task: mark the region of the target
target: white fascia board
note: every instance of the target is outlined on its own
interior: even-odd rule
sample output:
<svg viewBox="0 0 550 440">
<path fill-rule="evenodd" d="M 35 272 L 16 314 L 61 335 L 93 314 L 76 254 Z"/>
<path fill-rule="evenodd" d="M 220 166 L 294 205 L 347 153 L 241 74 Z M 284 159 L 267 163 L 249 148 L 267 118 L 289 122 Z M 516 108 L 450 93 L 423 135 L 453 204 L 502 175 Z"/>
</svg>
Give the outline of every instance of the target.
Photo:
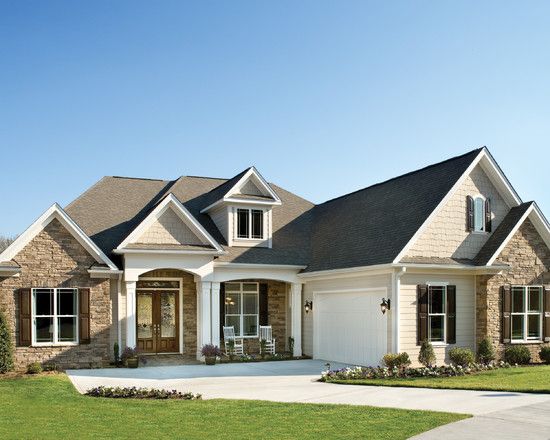
<svg viewBox="0 0 550 440">
<path fill-rule="evenodd" d="M 272 206 L 279 205 L 283 204 L 279 201 L 260 200 L 252 199 L 242 199 L 230 197 L 228 197 L 223 199 L 223 202 L 236 204 L 257 205 L 267 205 Z"/>
<path fill-rule="evenodd" d="M 449 200 L 460 187 L 476 166 L 483 160 L 484 170 L 491 169 L 495 174 L 491 178 L 497 179 L 502 183 L 501 187 L 506 189 L 504 196 L 510 203 L 512 207 L 521 204 L 521 200 L 500 169 L 496 162 L 489 153 L 487 149 L 483 148 L 478 155 L 437 206 L 393 261 L 394 264 L 399 262 L 407 253 L 415 242 L 419 239 L 422 234 L 447 203 Z"/>
<path fill-rule="evenodd" d="M 214 267 L 226 268 L 245 269 L 261 269 L 284 270 L 303 270 L 308 266 L 298 265 L 293 265 L 271 264 L 254 264 L 242 263 L 220 262 L 214 262 Z"/>
<path fill-rule="evenodd" d="M 105 264 L 112 270 L 118 270 L 118 268 L 84 232 L 56 202 L 50 207 L 9 246 L 0 255 L 0 261 L 8 261 L 15 257 L 25 246 L 49 224 L 53 219 L 57 219 L 90 254 L 95 258 L 97 262 Z"/>
<path fill-rule="evenodd" d="M 118 248 L 113 251 L 116 254 L 169 254 L 202 255 L 223 255 L 228 252 L 221 250 L 189 250 L 167 249 L 118 249 Z"/>
<path fill-rule="evenodd" d="M 443 270 L 452 272 L 453 271 L 467 272 L 480 273 L 493 273 L 502 271 L 510 269 L 510 266 L 501 265 L 497 266 L 476 266 L 464 265 L 442 264 L 433 264 L 411 263 L 403 263 L 398 266 L 403 266 L 404 268 L 411 269 L 427 270 L 434 271 Z"/>
<path fill-rule="evenodd" d="M 254 167 L 251 167 L 227 193 L 223 197 L 199 211 L 205 214 L 220 204 L 225 203 L 257 204 L 274 205 L 281 205 L 282 201 L 276 193 L 270 186 L 268 183 Z M 272 197 L 273 201 L 259 201 L 253 200 L 247 201 L 239 199 L 234 199 L 230 196 L 234 195 L 251 177 L 254 177 L 263 189 Z"/>
<path fill-rule="evenodd" d="M 500 167 L 486 147 L 482 150 L 484 154 L 480 163 L 481 166 L 492 182 L 497 188 L 501 196 L 506 200 L 510 207 L 519 206 L 522 202 L 522 200 L 505 175 Z"/>
<path fill-rule="evenodd" d="M 125 248 L 128 244 L 133 243 L 140 237 L 143 232 L 169 208 L 173 208 L 177 215 L 189 226 L 189 224 L 196 234 L 204 239 L 208 243 L 214 247 L 219 252 L 223 252 L 223 248 L 219 244 L 206 230 L 198 221 L 183 205 L 174 195 L 170 193 L 153 210 L 126 238 L 115 250 L 116 253 L 123 253 L 121 252 L 116 252 Z"/>
<path fill-rule="evenodd" d="M 513 228 L 487 263 L 490 267 L 496 260 L 500 254 L 527 218 L 529 218 L 545 243 L 550 249 L 550 225 L 542 212 L 536 203 L 534 201 Z"/>
<path fill-rule="evenodd" d="M 117 270 L 95 269 L 89 269 L 88 272 L 89 273 L 91 278 L 110 278 L 112 274 L 113 275 L 120 275 L 124 272 L 121 270 Z"/>
</svg>

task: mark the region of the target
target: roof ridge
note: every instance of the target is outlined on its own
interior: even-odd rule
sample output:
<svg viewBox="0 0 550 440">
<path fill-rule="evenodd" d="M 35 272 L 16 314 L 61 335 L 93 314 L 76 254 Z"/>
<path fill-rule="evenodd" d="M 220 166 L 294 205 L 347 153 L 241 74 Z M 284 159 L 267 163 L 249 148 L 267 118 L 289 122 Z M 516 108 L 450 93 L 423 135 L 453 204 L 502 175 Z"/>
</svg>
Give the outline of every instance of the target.
<svg viewBox="0 0 550 440">
<path fill-rule="evenodd" d="M 224 181 L 230 180 L 230 178 L 214 177 L 206 176 L 188 175 L 182 175 L 184 176 L 180 176 L 180 178 L 197 178 L 202 179 L 221 180 L 226 180 Z"/>
<path fill-rule="evenodd" d="M 475 152 L 478 153 L 487 148 L 484 145 L 483 147 L 472 150 L 465 153 L 427 166 L 408 172 L 374 184 L 368 186 L 334 198 L 328 200 L 315 206 L 320 206 L 334 201 L 369 189 L 378 186 L 391 182 L 401 178 L 409 176 L 419 172 L 424 171 L 430 168 L 442 165 L 451 161 L 459 159 L 469 155 Z"/>
<path fill-rule="evenodd" d="M 171 181 L 169 180 L 163 179 L 147 178 L 139 177 L 119 176 L 114 175 L 112 176 L 104 176 L 103 178 L 109 177 L 117 179 L 139 180 L 154 181 L 162 181 L 160 182 Z"/>
</svg>

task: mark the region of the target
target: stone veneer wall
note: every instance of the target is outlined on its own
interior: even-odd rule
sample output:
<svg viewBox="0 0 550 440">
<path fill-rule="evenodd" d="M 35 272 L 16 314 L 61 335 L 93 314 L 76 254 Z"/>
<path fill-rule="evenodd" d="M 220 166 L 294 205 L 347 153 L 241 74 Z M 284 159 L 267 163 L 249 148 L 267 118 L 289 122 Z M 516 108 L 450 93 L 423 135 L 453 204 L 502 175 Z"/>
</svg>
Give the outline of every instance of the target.
<svg viewBox="0 0 550 440">
<path fill-rule="evenodd" d="M 168 269 L 158 269 L 143 274 L 139 277 L 161 278 L 182 278 L 182 292 L 183 302 L 179 305 L 183 311 L 183 321 L 181 324 L 183 327 L 183 355 L 195 358 L 197 351 L 197 303 L 196 284 L 194 280 L 194 276 L 190 273 L 178 270 Z"/>
<path fill-rule="evenodd" d="M 477 298 L 476 309 L 476 331 L 478 343 L 483 337 L 488 336 L 492 341 L 497 350 L 498 355 L 502 357 L 506 345 L 501 343 L 501 333 L 502 319 L 501 315 L 502 303 L 500 290 L 502 285 L 511 284 L 525 285 L 550 283 L 550 251 L 531 222 L 527 219 L 500 254 L 495 264 L 507 264 L 511 266 L 510 270 L 503 271 L 501 275 L 485 275 L 476 277 Z M 533 361 L 539 361 L 539 354 L 541 344 L 526 344 L 531 352 Z"/>
<path fill-rule="evenodd" d="M 54 219 L 12 259 L 22 267 L 20 277 L 0 277 L 0 308 L 6 313 L 10 326 L 15 349 L 15 365 L 17 369 L 23 369 L 30 363 L 35 362 L 55 364 L 58 368 L 96 367 L 108 362 L 111 353 L 110 340 L 110 331 L 112 320 L 109 279 L 92 279 L 87 272 L 90 266 L 95 263 L 94 259 L 63 226 L 60 222 Z M 31 288 L 34 287 L 90 287 L 91 344 L 74 346 L 18 347 L 18 324 L 19 303 L 18 288 Z"/>
<path fill-rule="evenodd" d="M 488 239 L 489 234 L 481 233 L 472 233 L 466 230 L 466 197 L 480 194 L 491 200 L 492 222 L 492 230 L 494 231 L 509 211 L 508 207 L 479 164 L 473 169 L 471 173 L 457 190 L 408 252 L 407 257 L 413 257 L 464 258 L 469 259 L 474 258 Z"/>
</svg>

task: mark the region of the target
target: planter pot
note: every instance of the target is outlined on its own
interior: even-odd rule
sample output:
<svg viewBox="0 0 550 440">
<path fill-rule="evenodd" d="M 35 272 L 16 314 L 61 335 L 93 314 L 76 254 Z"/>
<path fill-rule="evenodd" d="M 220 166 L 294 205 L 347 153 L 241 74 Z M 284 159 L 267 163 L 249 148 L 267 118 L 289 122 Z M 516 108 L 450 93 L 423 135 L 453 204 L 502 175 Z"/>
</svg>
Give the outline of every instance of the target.
<svg viewBox="0 0 550 440">
<path fill-rule="evenodd" d="M 128 368 L 138 368 L 139 364 L 139 359 L 137 358 L 129 358 L 126 363 Z"/>
<path fill-rule="evenodd" d="M 205 357 L 205 364 L 208 365 L 215 365 L 216 361 L 216 357 Z"/>
</svg>

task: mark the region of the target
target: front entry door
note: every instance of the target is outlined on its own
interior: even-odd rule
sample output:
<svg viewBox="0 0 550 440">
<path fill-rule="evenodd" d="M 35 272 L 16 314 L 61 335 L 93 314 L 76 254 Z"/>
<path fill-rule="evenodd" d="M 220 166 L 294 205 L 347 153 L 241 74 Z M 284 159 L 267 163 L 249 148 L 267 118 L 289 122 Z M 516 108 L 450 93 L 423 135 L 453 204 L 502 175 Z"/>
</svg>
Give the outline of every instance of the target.
<svg viewBox="0 0 550 440">
<path fill-rule="evenodd" d="M 137 335 L 138 347 L 141 352 L 148 353 L 163 353 L 178 352 L 179 346 L 178 330 L 179 326 L 178 311 L 178 291 L 137 291 Z"/>
</svg>

